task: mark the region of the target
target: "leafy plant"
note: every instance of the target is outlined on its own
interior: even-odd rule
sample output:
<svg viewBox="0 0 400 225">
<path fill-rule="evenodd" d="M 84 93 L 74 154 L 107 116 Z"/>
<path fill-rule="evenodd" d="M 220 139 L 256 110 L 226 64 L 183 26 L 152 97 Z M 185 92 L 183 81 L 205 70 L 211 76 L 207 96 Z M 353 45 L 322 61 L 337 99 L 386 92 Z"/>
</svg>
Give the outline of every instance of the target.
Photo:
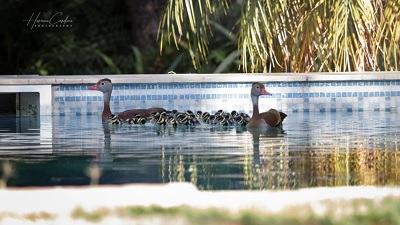
<svg viewBox="0 0 400 225">
<path fill-rule="evenodd" d="M 7 19 L 1 20 L 3 24 L 12 20 L 13 24 L 0 31 L 6 38 L 0 41 L 0 48 L 4 54 L 0 56 L 1 65 L 5 69 L 0 73 L 13 73 L 22 74 L 31 73 L 43 75 L 54 74 L 99 74 L 132 73 L 136 71 L 137 52 L 132 49 L 132 38 L 130 32 L 130 19 L 129 14 L 126 10 L 124 0 L 111 1 L 87 1 L 83 0 L 43 2 L 35 0 L 31 1 L 16 1 L 10 0 L 0 6 L 1 12 L 5 13 Z M 26 26 L 25 20 L 40 13 L 39 19 L 49 19 L 59 11 L 72 20 L 71 27 L 34 27 Z"/>
<path fill-rule="evenodd" d="M 212 1 L 208 0 L 198 1 L 168 0 L 166 4 L 164 13 L 161 19 L 159 29 L 160 49 L 163 50 L 164 46 L 164 42 L 170 43 L 173 41 L 177 49 L 181 47 L 187 50 L 191 58 L 193 66 L 197 70 L 199 70 L 203 61 L 207 63 L 208 58 L 207 56 L 211 33 L 210 24 L 210 20 L 218 20 L 221 11 L 227 13 L 228 1 L 225 0 L 221 1 Z"/>
<path fill-rule="evenodd" d="M 211 20 L 218 19 L 221 15 L 220 11 L 224 12 L 224 16 L 229 17 L 232 9 L 240 6 L 241 14 L 237 20 L 238 30 L 236 34 L 238 39 L 237 46 L 241 58 L 240 69 L 245 72 L 325 72 L 348 71 L 383 71 L 399 69 L 399 55 L 400 21 L 398 16 L 400 9 L 400 0 L 387 1 L 383 0 L 347 0 L 343 1 L 329 0 L 293 1 L 277 0 L 279 1 L 257 0 L 233 2 L 227 0 L 219 1 L 202 0 L 198 1 L 168 0 L 159 27 L 160 47 L 161 51 L 166 44 L 175 43 L 176 48 L 185 45 L 190 55 L 194 68 L 200 71 L 201 61 L 208 61 Z M 234 58 L 234 53 L 229 57 Z"/>
</svg>

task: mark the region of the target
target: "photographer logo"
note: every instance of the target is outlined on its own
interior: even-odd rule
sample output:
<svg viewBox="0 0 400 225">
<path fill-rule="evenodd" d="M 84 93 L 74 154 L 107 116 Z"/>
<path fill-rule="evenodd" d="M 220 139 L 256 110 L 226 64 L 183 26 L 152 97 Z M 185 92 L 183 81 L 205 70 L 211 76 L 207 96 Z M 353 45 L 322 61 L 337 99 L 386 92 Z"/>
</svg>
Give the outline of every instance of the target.
<svg viewBox="0 0 400 225">
<path fill-rule="evenodd" d="M 44 18 L 41 12 L 37 13 L 32 13 L 29 19 L 22 20 L 27 23 L 26 24 L 27 27 L 30 27 L 30 29 L 37 28 L 71 28 L 73 22 L 70 18 L 69 20 L 69 15 L 64 15 L 64 13 L 62 12 L 58 12 L 52 15 L 47 18 Z"/>
</svg>

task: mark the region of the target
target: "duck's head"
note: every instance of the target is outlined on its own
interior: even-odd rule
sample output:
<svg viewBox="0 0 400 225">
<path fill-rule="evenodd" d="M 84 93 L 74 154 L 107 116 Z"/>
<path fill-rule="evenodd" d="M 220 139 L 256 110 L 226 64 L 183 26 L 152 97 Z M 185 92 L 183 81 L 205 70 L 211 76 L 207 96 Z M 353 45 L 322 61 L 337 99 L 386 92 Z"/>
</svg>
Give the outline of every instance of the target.
<svg viewBox="0 0 400 225">
<path fill-rule="evenodd" d="M 252 85 L 251 94 L 251 96 L 255 96 L 258 97 L 262 95 L 272 95 L 272 94 L 266 91 L 265 87 L 262 83 L 258 82 L 254 82 Z"/>
<path fill-rule="evenodd" d="M 111 93 L 112 91 L 112 83 L 110 79 L 106 78 L 99 80 L 96 84 L 88 88 L 88 90 L 96 90 L 100 91 L 104 93 Z"/>
</svg>

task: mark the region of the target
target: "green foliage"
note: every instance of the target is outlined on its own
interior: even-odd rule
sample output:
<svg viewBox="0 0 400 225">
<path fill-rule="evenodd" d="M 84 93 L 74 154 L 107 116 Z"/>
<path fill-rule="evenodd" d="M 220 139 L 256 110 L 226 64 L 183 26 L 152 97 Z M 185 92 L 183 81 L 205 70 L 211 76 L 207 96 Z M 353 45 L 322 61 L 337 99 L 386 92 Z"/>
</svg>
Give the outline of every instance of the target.
<svg viewBox="0 0 400 225">
<path fill-rule="evenodd" d="M 125 73 L 136 73 L 137 62 L 141 60 L 141 55 L 134 48 L 130 30 L 130 17 L 123 0 L 111 1 L 102 0 L 98 1 L 79 0 L 69 1 L 15 1 L 11 0 L 1 6 L 1 11 L 7 19 L 1 20 L 3 25 L 12 20 L 12 26 L 6 26 L 0 33 L 5 37 L 0 43 L 4 54 L 0 55 L 1 66 L 6 69 L 0 73 L 7 74 L 38 74 L 42 75 L 55 74 L 102 74 Z M 68 15 L 68 19 L 72 20 L 71 27 L 32 27 L 22 20 L 28 20 L 33 13 L 35 18 L 40 13 L 39 19 L 48 19 L 58 12 L 62 12 L 64 16 Z M 138 69 L 143 72 L 143 65 Z"/>
<path fill-rule="evenodd" d="M 37 0 L 5 0 L 0 6 L 0 74 L 38 74 L 42 75 L 63 74 L 166 73 L 171 70 L 180 73 L 215 73 L 245 71 L 258 72 L 324 72 L 347 71 L 399 71 L 400 55 L 400 21 L 398 17 L 400 9 L 400 0 L 387 1 L 383 0 L 350 0 L 342 1 L 326 0 L 292 1 L 280 0 L 271 2 L 266 0 L 238 1 L 223 0 L 219 1 L 201 0 L 157 0 L 155 4 L 165 3 L 165 9 L 160 18 L 158 38 L 159 47 L 155 40 L 145 47 L 133 36 L 134 30 L 129 0 L 104 1 L 74 0 L 41 1 Z M 72 27 L 45 28 L 31 28 L 26 21 L 33 15 L 40 13 L 40 19 L 47 19 L 59 12 L 72 20 Z M 147 1 L 141 0 L 141 5 L 154 4 Z"/>
<path fill-rule="evenodd" d="M 107 209 L 99 209 L 92 212 L 88 212 L 83 209 L 84 208 L 79 207 L 75 209 L 74 209 L 70 216 L 76 219 L 84 219 L 88 221 L 94 222 L 98 222 L 100 221 L 110 214 L 109 210 Z"/>
<path fill-rule="evenodd" d="M 0 6 L 0 60 L 1 74 L 38 74 L 43 75 L 66 74 L 104 74 L 165 73 L 172 71 L 179 73 L 189 73 L 202 72 L 206 73 L 221 72 L 236 72 L 239 64 L 236 36 L 232 34 L 232 30 L 225 28 L 234 26 L 235 20 L 226 17 L 222 20 L 218 20 L 221 8 L 226 14 L 227 6 L 225 1 L 217 4 L 212 1 L 206 1 L 206 5 L 198 4 L 184 5 L 189 2 L 176 1 L 187 9 L 193 9 L 191 16 L 198 16 L 190 23 L 177 23 L 181 28 L 176 27 L 176 32 L 183 32 L 188 26 L 197 29 L 198 34 L 194 35 L 187 32 L 181 42 L 177 42 L 178 50 L 172 46 L 164 45 L 162 56 L 156 39 L 152 40 L 151 32 L 146 31 L 138 32 L 133 24 L 145 23 L 144 28 L 148 25 L 149 21 L 140 21 L 141 16 L 136 13 L 146 14 L 146 7 L 154 8 L 154 4 L 165 4 L 163 0 L 150 1 L 142 0 L 136 2 L 134 6 L 141 9 L 132 11 L 132 4 L 127 0 L 105 1 L 75 0 L 69 1 L 65 0 L 49 1 L 5 0 Z M 32 23 L 28 25 L 27 21 L 33 14 L 34 18 L 40 13 L 39 19 L 48 19 L 58 12 L 62 12 L 72 23 L 72 27 L 31 27 Z M 231 17 L 238 17 L 240 10 L 231 10 Z M 209 15 L 207 19 L 198 13 L 198 10 Z M 191 60 L 198 54 L 205 56 Z M 194 62 L 198 63 L 196 67 L 192 67 Z M 171 39 L 166 35 L 163 39 Z M 150 18 L 156 21 L 160 18 Z M 197 41 L 203 43 L 198 46 Z"/>
<path fill-rule="evenodd" d="M 49 63 L 50 74 L 100 74 L 125 73 L 133 72 L 134 58 L 128 46 L 132 43 L 127 28 L 128 18 L 119 12 L 124 8 L 113 2 L 103 1 L 83 1 L 75 4 L 73 9 L 67 12 L 72 13 L 73 27 L 69 29 L 61 30 L 52 30 L 46 33 L 41 44 L 42 48 L 36 53 L 36 57 Z M 61 8 L 69 8 L 65 4 Z M 124 4 L 120 0 L 118 4 Z"/>
<path fill-rule="evenodd" d="M 175 220 L 189 224 L 235 224 L 252 225 L 257 224 L 292 225 L 313 224 L 317 225 L 356 224 L 398 224 L 400 217 L 400 206 L 398 197 L 387 197 L 384 199 L 372 199 L 336 200 L 320 202 L 320 209 L 317 215 L 309 205 L 301 205 L 289 207 L 276 213 L 268 212 L 261 208 L 255 209 L 240 210 L 234 213 L 226 209 L 213 207 L 203 208 L 194 208 L 186 205 L 166 208 L 154 205 L 152 206 L 136 206 L 120 207 L 114 210 L 112 209 L 102 208 L 89 212 L 79 207 L 72 212 L 71 216 L 76 219 L 83 219 L 93 222 L 98 222 L 110 216 L 117 216 L 122 218 L 140 221 L 145 221 L 156 218 L 159 223 L 163 223 L 170 222 Z"/>
<path fill-rule="evenodd" d="M 173 39 L 176 46 L 182 45 L 186 46 L 190 54 L 194 67 L 199 70 L 201 59 L 207 62 L 208 57 L 210 29 L 210 19 L 220 16 L 215 9 L 222 8 L 226 16 L 231 17 L 230 10 L 240 6 L 241 13 L 237 21 L 238 29 L 237 34 L 238 40 L 237 47 L 241 57 L 240 69 L 244 71 L 259 72 L 324 72 L 347 71 L 388 71 L 399 70 L 400 56 L 399 42 L 400 34 L 400 21 L 398 17 L 400 10 L 400 0 L 387 1 L 383 0 L 347 0 L 343 1 L 331 0 L 290 1 L 283 0 L 275 1 L 262 0 L 240 1 L 239 5 L 235 2 L 225 1 L 218 1 L 210 2 L 206 0 L 196 1 L 205 8 L 193 6 L 194 1 L 168 0 L 159 28 L 161 49 Z"/>
<path fill-rule="evenodd" d="M 159 29 L 160 50 L 163 55 L 168 54 L 172 51 L 170 45 L 172 41 L 178 50 L 183 49 L 178 61 L 173 61 L 173 64 L 178 65 L 187 61 L 191 62 L 194 68 L 185 68 L 186 72 L 201 72 L 205 73 L 235 71 L 238 64 L 236 51 L 237 41 L 236 36 L 232 34 L 231 30 L 225 27 L 233 28 L 235 22 L 231 19 L 237 17 L 238 13 L 233 10 L 230 15 L 230 18 L 226 17 L 225 20 L 220 20 L 220 14 L 226 15 L 228 11 L 229 0 L 217 1 L 204 0 L 198 1 L 171 0 L 167 1 L 164 13 L 161 18 Z M 176 72 L 181 72 L 180 68 L 170 68 Z"/>
</svg>

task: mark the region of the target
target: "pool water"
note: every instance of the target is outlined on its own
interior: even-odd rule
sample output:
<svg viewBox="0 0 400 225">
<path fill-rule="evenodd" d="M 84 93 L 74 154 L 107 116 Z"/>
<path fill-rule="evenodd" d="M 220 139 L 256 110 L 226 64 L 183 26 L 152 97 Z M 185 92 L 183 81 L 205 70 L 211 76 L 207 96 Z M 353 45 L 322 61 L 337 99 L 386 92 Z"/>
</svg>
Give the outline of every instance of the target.
<svg viewBox="0 0 400 225">
<path fill-rule="evenodd" d="M 10 186 L 37 186 L 88 185 L 95 179 L 88 176 L 88 168 L 99 168 L 101 172 L 98 184 L 155 183 L 166 183 L 176 181 L 192 182 L 201 190 L 266 189 L 292 189 L 321 186 L 368 185 L 388 186 L 393 185 L 400 185 L 400 166 L 399 141 L 400 135 L 399 116 L 393 112 L 311 112 L 307 113 L 289 113 L 284 122 L 284 130 L 272 130 L 264 134 L 252 134 L 244 128 L 201 125 L 193 127 L 161 127 L 150 124 L 140 125 L 130 125 L 126 124 L 111 126 L 101 124 L 100 116 L 24 117 L 0 116 L 0 164 L 11 163 L 14 172 L 6 185 Z M 0 179 L 3 170 L 0 165 Z"/>
</svg>

